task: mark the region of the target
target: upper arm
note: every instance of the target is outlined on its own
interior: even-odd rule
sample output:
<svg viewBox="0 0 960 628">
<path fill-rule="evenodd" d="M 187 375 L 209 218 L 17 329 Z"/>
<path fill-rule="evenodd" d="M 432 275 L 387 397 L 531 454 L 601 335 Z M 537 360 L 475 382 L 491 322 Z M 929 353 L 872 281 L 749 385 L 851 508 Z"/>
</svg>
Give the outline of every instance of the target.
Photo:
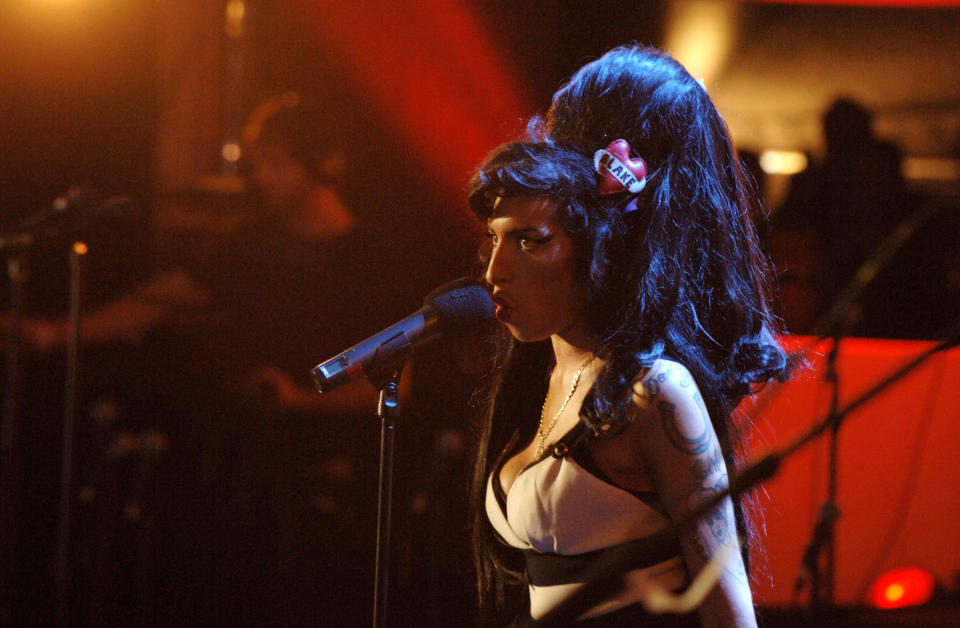
<svg viewBox="0 0 960 628">
<path fill-rule="evenodd" d="M 672 519 L 681 518 L 728 486 L 727 469 L 718 439 L 700 391 L 687 369 L 675 362 L 660 360 L 634 384 L 634 400 L 637 412 L 637 429 L 633 431 L 646 468 Z M 753 625 L 755 621 L 747 578 L 740 552 L 736 551 L 725 567 L 717 586 L 701 608 L 701 619 L 705 625 Z M 696 524 L 692 531 L 681 535 L 684 559 L 693 576 L 723 547 L 738 544 L 732 500 L 726 499 Z"/>
</svg>

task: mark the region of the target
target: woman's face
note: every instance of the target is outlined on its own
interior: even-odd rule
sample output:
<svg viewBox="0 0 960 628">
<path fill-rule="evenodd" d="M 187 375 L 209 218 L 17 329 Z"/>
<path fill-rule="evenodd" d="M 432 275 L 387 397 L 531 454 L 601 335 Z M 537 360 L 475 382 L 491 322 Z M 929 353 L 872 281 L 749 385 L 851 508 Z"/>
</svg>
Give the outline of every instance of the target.
<svg viewBox="0 0 960 628">
<path fill-rule="evenodd" d="M 556 202 L 550 198 L 513 197 L 498 199 L 487 225 L 492 247 L 485 277 L 492 287 L 497 317 L 519 341 L 528 342 L 543 340 L 554 335 L 583 334 L 583 293 L 575 281 L 573 243 L 555 217 Z"/>
</svg>

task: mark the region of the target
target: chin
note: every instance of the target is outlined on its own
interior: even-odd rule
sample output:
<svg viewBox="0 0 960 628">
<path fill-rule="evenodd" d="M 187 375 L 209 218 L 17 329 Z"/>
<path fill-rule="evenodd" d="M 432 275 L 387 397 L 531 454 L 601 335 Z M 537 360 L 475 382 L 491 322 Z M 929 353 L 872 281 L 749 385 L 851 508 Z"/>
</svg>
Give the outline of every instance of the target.
<svg viewBox="0 0 960 628">
<path fill-rule="evenodd" d="M 550 337 L 549 334 L 543 334 L 529 333 L 529 331 L 510 324 L 505 324 L 505 325 L 515 339 L 519 342 L 526 343 L 530 343 L 542 341 Z"/>
</svg>

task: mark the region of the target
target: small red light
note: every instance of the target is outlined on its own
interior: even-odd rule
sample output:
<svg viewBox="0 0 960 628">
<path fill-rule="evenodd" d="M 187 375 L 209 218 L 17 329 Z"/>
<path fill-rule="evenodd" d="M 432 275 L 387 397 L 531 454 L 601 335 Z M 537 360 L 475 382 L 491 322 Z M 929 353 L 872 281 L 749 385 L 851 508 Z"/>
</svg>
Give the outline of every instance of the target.
<svg viewBox="0 0 960 628">
<path fill-rule="evenodd" d="M 932 597 L 935 583 L 933 575 L 927 571 L 917 567 L 901 567 L 889 571 L 877 578 L 872 585 L 868 594 L 868 603 L 875 608 L 887 609 L 921 605 L 929 602 Z"/>
</svg>

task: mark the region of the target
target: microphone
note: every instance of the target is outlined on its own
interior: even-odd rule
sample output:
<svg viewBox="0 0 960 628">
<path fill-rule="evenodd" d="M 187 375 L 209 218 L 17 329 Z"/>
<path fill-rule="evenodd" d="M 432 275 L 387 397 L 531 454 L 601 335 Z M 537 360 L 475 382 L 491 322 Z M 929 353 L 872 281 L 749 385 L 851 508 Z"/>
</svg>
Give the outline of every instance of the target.
<svg viewBox="0 0 960 628">
<path fill-rule="evenodd" d="M 431 339 L 449 329 L 464 327 L 472 323 L 493 317 L 494 305 L 487 291 L 479 281 L 468 277 L 463 277 L 440 286 L 425 297 L 423 307 L 413 314 L 314 367 L 311 372 L 318 389 L 322 394 L 360 377 L 365 377 L 381 389 L 401 367 L 409 352 L 414 346 Z"/>
</svg>

